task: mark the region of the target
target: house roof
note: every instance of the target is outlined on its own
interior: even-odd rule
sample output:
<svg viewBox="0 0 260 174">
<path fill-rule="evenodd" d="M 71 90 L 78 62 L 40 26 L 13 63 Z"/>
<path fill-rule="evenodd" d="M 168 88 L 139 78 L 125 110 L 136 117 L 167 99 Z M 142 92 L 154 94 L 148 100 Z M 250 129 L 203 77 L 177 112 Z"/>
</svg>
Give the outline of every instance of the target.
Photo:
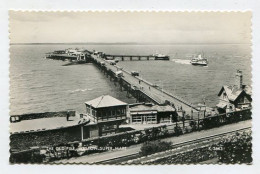
<svg viewBox="0 0 260 174">
<path fill-rule="evenodd" d="M 236 85 L 231 86 L 233 85 L 228 86 L 226 85 L 222 87 L 218 95 L 219 97 L 222 94 L 223 90 L 226 92 L 227 96 L 230 101 L 235 101 L 241 93 L 245 92 L 246 94 L 251 95 L 252 91 L 251 93 L 251 87 L 247 85 L 243 86 L 243 89 L 238 88 Z"/>
<path fill-rule="evenodd" d="M 227 103 L 223 102 L 221 102 L 216 105 L 219 109 L 220 108 L 225 109 L 227 107 Z"/>
<path fill-rule="evenodd" d="M 85 102 L 85 104 L 90 105 L 95 108 L 100 108 L 107 107 L 116 106 L 127 105 L 127 103 L 121 101 L 111 96 L 107 95 L 103 95 L 95 99 Z"/>
<path fill-rule="evenodd" d="M 247 85 L 244 86 L 244 91 L 249 95 L 251 96 L 252 94 L 252 90 L 251 86 Z"/>
</svg>

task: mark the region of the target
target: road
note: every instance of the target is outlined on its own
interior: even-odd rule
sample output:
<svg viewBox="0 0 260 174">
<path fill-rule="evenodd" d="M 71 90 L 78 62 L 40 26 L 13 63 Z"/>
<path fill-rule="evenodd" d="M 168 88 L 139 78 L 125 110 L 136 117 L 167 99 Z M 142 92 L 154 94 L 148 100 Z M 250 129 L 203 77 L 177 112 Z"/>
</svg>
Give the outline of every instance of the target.
<svg viewBox="0 0 260 174">
<path fill-rule="evenodd" d="M 138 145 L 131 146 L 126 148 L 127 149 L 121 150 L 109 151 L 101 153 L 88 155 L 75 158 L 67 159 L 54 162 L 57 163 L 92 163 L 110 159 L 114 158 L 133 154 L 140 151 L 142 144 L 138 144 Z M 192 140 L 196 140 L 196 139 L 205 137 L 226 132 L 244 128 L 252 126 L 251 125 L 251 120 L 246 120 L 248 121 L 243 121 L 241 122 L 228 125 L 212 129 L 200 131 L 201 132 L 195 132 L 177 137 L 171 137 L 163 139 L 163 141 L 169 141 L 173 143 L 173 144 L 187 141 Z"/>
</svg>

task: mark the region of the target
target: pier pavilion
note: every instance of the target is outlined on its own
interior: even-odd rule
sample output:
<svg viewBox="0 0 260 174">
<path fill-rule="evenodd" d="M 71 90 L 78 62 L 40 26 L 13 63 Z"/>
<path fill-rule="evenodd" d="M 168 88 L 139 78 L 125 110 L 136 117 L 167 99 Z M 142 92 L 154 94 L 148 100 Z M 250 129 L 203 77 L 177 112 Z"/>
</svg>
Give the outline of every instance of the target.
<svg viewBox="0 0 260 174">
<path fill-rule="evenodd" d="M 97 124 L 98 128 L 99 136 L 101 136 L 109 134 L 113 134 L 118 132 L 119 125 L 126 120 L 127 107 L 127 103 L 125 103 L 115 98 L 108 95 L 104 95 L 90 101 L 86 102 L 85 101 L 86 107 L 86 112 L 93 122 Z"/>
<path fill-rule="evenodd" d="M 173 107 L 168 105 L 162 106 L 150 104 L 136 104 L 138 105 L 133 105 L 129 107 L 130 123 L 133 124 L 149 124 L 166 123 L 170 123 L 176 121 L 177 121 L 177 114 L 174 108 Z"/>
</svg>

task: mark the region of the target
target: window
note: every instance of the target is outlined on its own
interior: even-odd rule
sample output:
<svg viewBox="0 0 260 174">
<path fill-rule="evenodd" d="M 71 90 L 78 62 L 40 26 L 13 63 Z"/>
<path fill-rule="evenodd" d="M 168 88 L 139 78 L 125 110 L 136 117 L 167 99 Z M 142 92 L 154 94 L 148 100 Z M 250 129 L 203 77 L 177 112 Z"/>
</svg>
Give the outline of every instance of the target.
<svg viewBox="0 0 260 174">
<path fill-rule="evenodd" d="M 141 123 L 142 121 L 142 116 L 138 115 L 134 115 L 133 117 L 132 115 L 132 123 Z"/>
<path fill-rule="evenodd" d="M 88 106 L 86 109 L 87 114 L 90 114 L 90 108 Z"/>
<path fill-rule="evenodd" d="M 148 115 L 150 116 L 146 116 L 146 121 L 149 123 L 155 123 L 156 121 L 156 116 L 154 115 Z"/>
<path fill-rule="evenodd" d="M 113 130 L 117 128 L 117 125 L 103 125 L 102 127 L 102 131 L 104 131 Z"/>
<path fill-rule="evenodd" d="M 95 116 L 96 114 L 95 115 L 95 110 L 92 109 L 92 115 Z"/>
<path fill-rule="evenodd" d="M 117 110 L 116 109 L 117 115 L 121 115 L 120 109 L 118 109 Z"/>
</svg>

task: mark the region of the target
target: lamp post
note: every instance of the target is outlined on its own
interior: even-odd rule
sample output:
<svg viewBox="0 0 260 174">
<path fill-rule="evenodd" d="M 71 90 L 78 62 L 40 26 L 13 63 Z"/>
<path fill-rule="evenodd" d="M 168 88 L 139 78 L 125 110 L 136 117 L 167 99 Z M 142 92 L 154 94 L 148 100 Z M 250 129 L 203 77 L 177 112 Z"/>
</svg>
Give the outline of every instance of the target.
<svg viewBox="0 0 260 174">
<path fill-rule="evenodd" d="M 205 105 L 206 101 L 205 103 L 205 97 L 203 98 L 204 108 L 205 106 L 204 111 L 204 118 L 205 120 L 206 108 L 206 103 Z"/>
<path fill-rule="evenodd" d="M 182 119 L 183 125 L 183 129 L 184 131 L 185 123 L 185 116 L 184 118 L 185 114 L 185 111 L 182 111 Z"/>
<path fill-rule="evenodd" d="M 199 125 L 200 118 L 199 120 L 200 113 L 200 109 L 198 112 L 198 119 L 197 117 L 198 121 L 198 130 L 200 130 Z"/>
</svg>

